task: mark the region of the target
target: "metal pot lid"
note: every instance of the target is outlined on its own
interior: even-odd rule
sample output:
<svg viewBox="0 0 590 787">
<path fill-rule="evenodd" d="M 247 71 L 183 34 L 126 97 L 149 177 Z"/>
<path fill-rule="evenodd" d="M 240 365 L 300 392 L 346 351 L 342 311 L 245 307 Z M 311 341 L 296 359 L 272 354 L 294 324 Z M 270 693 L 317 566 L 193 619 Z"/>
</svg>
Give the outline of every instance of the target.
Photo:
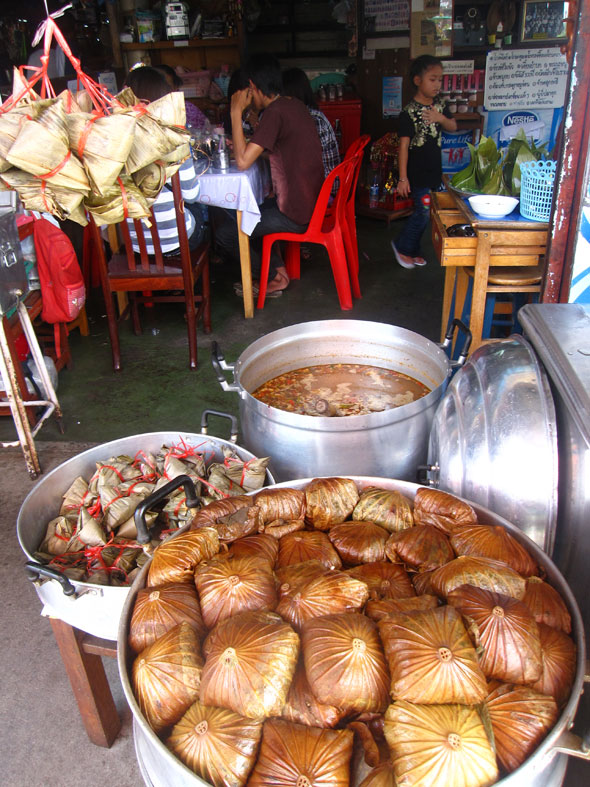
<svg viewBox="0 0 590 787">
<path fill-rule="evenodd" d="M 548 380 L 530 344 L 520 336 L 514 335 L 508 339 L 492 341 L 478 348 L 451 381 L 435 413 L 429 444 L 428 477 L 429 484 L 480 504 L 511 521 L 548 554 L 552 554 L 555 539 L 557 508 L 558 462 L 556 415 Z"/>
</svg>

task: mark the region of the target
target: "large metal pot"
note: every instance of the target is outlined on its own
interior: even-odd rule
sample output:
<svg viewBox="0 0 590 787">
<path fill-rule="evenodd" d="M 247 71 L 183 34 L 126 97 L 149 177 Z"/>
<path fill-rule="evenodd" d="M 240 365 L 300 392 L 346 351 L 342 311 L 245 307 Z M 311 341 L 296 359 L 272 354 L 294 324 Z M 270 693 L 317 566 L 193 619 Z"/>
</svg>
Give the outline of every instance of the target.
<svg viewBox="0 0 590 787">
<path fill-rule="evenodd" d="M 211 456 L 212 461 L 223 461 L 223 447 L 231 447 L 244 462 L 254 458 L 253 454 L 235 444 L 237 429 L 233 419 L 231 441 L 196 433 L 174 432 L 153 432 L 134 435 L 105 443 L 83 452 L 60 465 L 38 482 L 24 500 L 17 518 L 17 534 L 20 545 L 28 559 L 27 570 L 30 579 L 34 582 L 36 590 L 48 613 L 81 630 L 99 637 L 111 640 L 116 640 L 121 611 L 129 591 L 129 587 L 114 587 L 79 581 L 69 580 L 58 572 L 45 568 L 35 561 L 34 554 L 46 532 L 47 523 L 56 516 L 61 504 L 63 494 L 78 476 L 88 477 L 96 468 L 96 462 L 121 454 L 134 455 L 141 449 L 157 453 L 163 444 L 173 444 L 183 440 Z M 267 472 L 266 485 L 274 484 L 273 475 Z M 212 411 L 204 411 L 202 422 L 206 424 L 207 413 Z"/>
<path fill-rule="evenodd" d="M 492 341 L 478 348 L 453 378 L 435 413 L 430 438 L 426 478 L 431 485 L 477 502 L 500 514 L 517 526 L 548 554 L 552 554 L 555 539 L 558 495 L 558 453 L 556 415 L 548 379 L 530 344 L 520 336 L 514 335 L 508 339 Z"/>
<path fill-rule="evenodd" d="M 222 388 L 239 395 L 240 433 L 242 443 L 258 456 L 271 456 L 270 468 L 278 481 L 307 476 L 362 474 L 415 480 L 417 466 L 426 462 L 429 433 L 435 409 L 445 389 L 451 373 L 451 363 L 441 347 L 417 333 L 392 325 L 367 321 L 347 320 L 328 320 L 302 323 L 275 331 L 257 340 L 242 353 L 235 364 L 228 364 L 214 344 L 212 361 Z M 250 395 L 263 383 L 285 372 L 312 365 L 330 364 L 339 362 L 373 365 L 402 372 L 432 389 L 428 395 L 412 403 L 381 412 L 341 418 L 303 415 L 287 412 L 264 404 Z M 233 371 L 233 383 L 227 383 L 223 370 Z"/>
<path fill-rule="evenodd" d="M 497 782 L 498 787 L 559 787 L 564 777 L 568 754 L 588 758 L 581 740 L 567 731 L 572 725 L 583 686 L 585 662 L 585 645 L 582 619 L 576 601 L 567 584 L 555 566 L 543 551 L 517 528 L 506 520 L 480 505 L 471 503 L 481 521 L 505 527 L 530 553 L 546 573 L 546 578 L 559 592 L 567 605 L 572 621 L 572 635 L 577 647 L 577 659 L 575 676 L 570 697 L 553 729 L 529 759 L 513 773 Z M 141 711 L 133 694 L 130 677 L 134 655 L 127 643 L 130 622 L 136 596 L 145 585 L 149 563 L 142 570 L 132 585 L 124 606 L 120 621 L 118 636 L 118 666 L 125 695 L 132 711 L 136 753 L 143 778 L 147 787 L 194 787 L 208 785 L 177 759 L 150 728 Z M 409 482 L 380 478 L 355 476 L 354 479 L 360 489 L 373 486 L 399 491 L 412 500 L 420 486 Z M 277 487 L 305 488 L 311 479 L 307 478 L 278 484 Z"/>
</svg>

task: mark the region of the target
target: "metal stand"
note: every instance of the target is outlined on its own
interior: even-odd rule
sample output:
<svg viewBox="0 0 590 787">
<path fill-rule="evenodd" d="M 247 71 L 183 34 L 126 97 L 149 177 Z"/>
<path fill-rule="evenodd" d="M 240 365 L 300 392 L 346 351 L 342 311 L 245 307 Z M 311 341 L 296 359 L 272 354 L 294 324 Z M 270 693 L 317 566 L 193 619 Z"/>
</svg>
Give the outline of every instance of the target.
<svg viewBox="0 0 590 787">
<path fill-rule="evenodd" d="M 63 434 L 63 426 L 61 422 L 62 412 L 44 361 L 42 353 L 27 310 L 23 302 L 18 301 L 17 311 L 25 337 L 39 373 L 47 399 L 24 401 L 21 395 L 4 327 L 4 322 L 0 317 L 0 371 L 8 402 L 18 435 L 18 441 L 2 442 L 2 447 L 21 446 L 29 474 L 34 478 L 41 474 L 41 470 L 33 438 L 47 419 L 55 412 L 60 430 Z M 46 408 L 32 430 L 26 414 L 26 407 L 42 407 Z"/>
</svg>

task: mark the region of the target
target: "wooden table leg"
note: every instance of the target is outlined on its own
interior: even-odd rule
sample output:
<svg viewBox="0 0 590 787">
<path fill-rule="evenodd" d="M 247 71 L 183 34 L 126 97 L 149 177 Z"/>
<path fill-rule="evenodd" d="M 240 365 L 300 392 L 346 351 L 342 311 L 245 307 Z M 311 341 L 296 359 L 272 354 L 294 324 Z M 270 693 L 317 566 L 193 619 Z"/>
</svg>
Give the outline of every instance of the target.
<svg viewBox="0 0 590 787">
<path fill-rule="evenodd" d="M 471 351 L 475 350 L 481 345 L 486 299 L 486 293 L 489 271 L 491 244 L 490 232 L 480 231 L 478 235 L 478 240 L 475 263 L 470 323 L 469 327 L 472 333 L 472 340 Z"/>
<path fill-rule="evenodd" d="M 445 266 L 445 275 L 443 297 L 441 327 L 441 336 L 440 341 L 443 342 L 446 336 L 449 321 L 451 305 L 453 300 L 457 270 L 457 267 L 453 266 Z"/>
<path fill-rule="evenodd" d="M 51 625 L 75 696 L 83 723 L 90 741 L 96 745 L 108 748 L 112 745 L 119 732 L 121 724 L 112 696 L 101 658 L 96 652 L 113 655 L 104 648 L 93 653 L 84 648 L 85 633 L 56 618 L 50 618 Z"/>
<path fill-rule="evenodd" d="M 242 211 L 237 210 L 237 224 L 242 282 L 245 318 L 253 318 L 254 313 L 250 250 L 249 241 L 249 236 L 241 230 L 242 220 Z"/>
</svg>

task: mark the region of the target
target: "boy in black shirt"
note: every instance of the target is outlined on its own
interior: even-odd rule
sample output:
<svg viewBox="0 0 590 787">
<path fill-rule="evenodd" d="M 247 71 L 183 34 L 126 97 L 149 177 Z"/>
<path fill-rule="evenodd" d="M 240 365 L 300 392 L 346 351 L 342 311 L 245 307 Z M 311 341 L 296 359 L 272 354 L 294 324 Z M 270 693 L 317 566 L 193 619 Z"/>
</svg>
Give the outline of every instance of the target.
<svg viewBox="0 0 590 787">
<path fill-rule="evenodd" d="M 397 191 L 401 199 L 411 194 L 414 204 L 413 212 L 406 223 L 400 235 L 392 245 L 398 263 L 406 269 L 425 265 L 426 261 L 420 255 L 420 239 L 429 221 L 430 191 L 440 189 L 442 177 L 441 150 L 441 130 L 456 131 L 457 123 L 450 113 L 446 104 L 438 95 L 441 89 L 443 72 L 442 63 L 438 58 L 424 54 L 413 62 L 410 71 L 412 82 L 416 89 L 414 98 L 404 109 L 399 117 L 398 131 L 400 139 L 398 159 L 399 177 Z"/>
</svg>

